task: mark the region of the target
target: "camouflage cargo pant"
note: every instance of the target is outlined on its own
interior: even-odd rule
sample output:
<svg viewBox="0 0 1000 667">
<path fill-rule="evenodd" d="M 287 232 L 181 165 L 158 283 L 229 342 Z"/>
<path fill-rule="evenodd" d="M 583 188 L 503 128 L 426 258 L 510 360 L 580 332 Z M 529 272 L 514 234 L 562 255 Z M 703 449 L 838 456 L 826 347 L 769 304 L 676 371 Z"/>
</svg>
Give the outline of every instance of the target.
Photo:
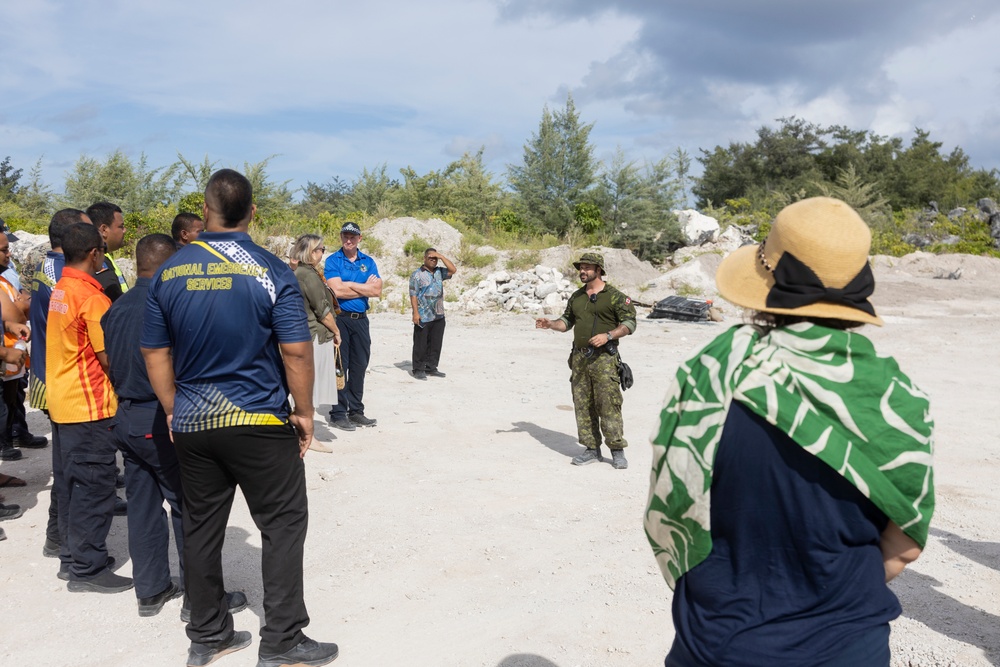
<svg viewBox="0 0 1000 667">
<path fill-rule="evenodd" d="M 622 393 L 620 388 L 615 357 L 598 351 L 588 359 L 582 352 L 574 351 L 570 355 L 571 383 L 577 425 L 579 442 L 589 449 L 595 449 L 602 444 L 601 436 L 603 431 L 603 442 L 611 449 L 620 449 L 626 447 L 627 443 L 623 436 Z"/>
</svg>

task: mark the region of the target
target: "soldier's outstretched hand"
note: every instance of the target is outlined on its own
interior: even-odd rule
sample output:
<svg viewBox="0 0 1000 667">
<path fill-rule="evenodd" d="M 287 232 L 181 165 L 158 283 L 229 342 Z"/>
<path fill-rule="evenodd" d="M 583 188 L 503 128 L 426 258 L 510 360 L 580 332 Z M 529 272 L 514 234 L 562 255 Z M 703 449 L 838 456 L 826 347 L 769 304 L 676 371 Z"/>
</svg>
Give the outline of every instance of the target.
<svg viewBox="0 0 1000 667">
<path fill-rule="evenodd" d="M 546 318 L 537 318 L 535 321 L 535 329 L 551 329 L 551 321 Z"/>
</svg>

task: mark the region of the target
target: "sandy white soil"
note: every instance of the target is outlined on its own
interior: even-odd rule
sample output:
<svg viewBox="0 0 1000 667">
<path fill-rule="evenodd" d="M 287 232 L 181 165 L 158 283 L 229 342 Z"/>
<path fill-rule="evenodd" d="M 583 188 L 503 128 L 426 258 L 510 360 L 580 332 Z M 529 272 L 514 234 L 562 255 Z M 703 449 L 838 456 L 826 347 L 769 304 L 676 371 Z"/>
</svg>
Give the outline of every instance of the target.
<svg viewBox="0 0 1000 667">
<path fill-rule="evenodd" d="M 311 516 L 304 568 L 311 637 L 341 645 L 341 667 L 413 666 L 418 667 L 629 667 L 661 664 L 673 637 L 669 591 L 658 571 L 642 530 L 650 457 L 648 438 L 675 366 L 728 325 L 640 321 L 638 332 L 621 345 L 637 381 L 624 399 L 629 470 L 616 472 L 607 462 L 578 469 L 568 462 L 578 452 L 566 364 L 570 335 L 534 330 L 529 316 L 449 316 L 441 367 L 449 377 L 418 382 L 408 375 L 411 327 L 407 316 L 380 313 L 372 318 L 373 356 L 366 389 L 367 414 L 378 419 L 379 427 L 345 433 L 325 427 L 318 415 L 318 433 L 335 451 L 305 457 Z M 887 325 L 864 329 L 883 353 L 895 355 L 905 370 L 930 394 L 937 425 L 937 509 L 927 550 L 892 586 L 905 610 L 892 629 L 893 665 L 1000 665 L 1000 444 L 1000 355 L 996 341 L 1000 325 L 1000 264 L 968 257 L 961 280 L 934 280 L 938 266 L 914 260 L 878 263 L 876 303 Z M 187 643 L 176 599 L 154 618 L 139 619 L 134 594 L 70 594 L 56 577 L 57 560 L 42 558 L 51 466 L 47 450 L 26 450 L 22 461 L 0 464 L 0 471 L 27 479 L 27 488 L 1 490 L 6 500 L 28 508 L 22 519 L 1 523 L 9 538 L 0 544 L 0 580 L 4 599 L 0 634 L 0 665 L 177 667 L 185 662 Z M 238 497 L 223 553 L 228 587 L 246 591 L 251 607 L 235 617 L 236 627 L 255 633 L 255 646 L 219 660 L 220 667 L 256 664 L 256 632 L 262 619 L 259 536 Z M 129 575 L 126 519 L 116 517 L 108 545 Z M 42 414 L 28 415 L 35 433 L 49 432 Z"/>
</svg>

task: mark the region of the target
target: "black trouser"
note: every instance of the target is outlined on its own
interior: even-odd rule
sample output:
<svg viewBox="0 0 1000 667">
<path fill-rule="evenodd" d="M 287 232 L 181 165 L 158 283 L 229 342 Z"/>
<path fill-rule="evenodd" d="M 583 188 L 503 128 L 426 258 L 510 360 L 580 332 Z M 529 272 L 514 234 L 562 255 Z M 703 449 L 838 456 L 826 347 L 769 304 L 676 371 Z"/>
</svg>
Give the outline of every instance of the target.
<svg viewBox="0 0 1000 667">
<path fill-rule="evenodd" d="M 338 390 L 338 404 L 331 407 L 330 415 L 334 419 L 342 419 L 351 414 L 365 413 L 363 399 L 365 375 L 369 363 L 371 341 L 369 329 L 369 320 L 367 316 L 356 319 L 350 317 L 349 313 L 343 312 L 336 319 L 342 340 L 340 350 L 346 374 L 346 384 L 344 389 Z"/>
<path fill-rule="evenodd" d="M 437 371 L 442 347 L 446 319 L 442 317 L 433 321 L 414 326 L 413 333 L 412 370 Z"/>
<path fill-rule="evenodd" d="M 69 574 L 71 580 L 85 580 L 100 574 L 107 566 L 108 557 L 106 539 L 112 523 L 115 499 L 115 449 L 109 429 L 111 418 L 96 421 L 71 424 L 54 424 L 53 435 L 58 437 L 58 447 L 61 451 L 61 493 L 59 497 L 60 524 L 65 521 L 66 528 L 61 557 L 65 565 L 69 556 Z M 56 449 L 54 445 L 53 452 L 55 461 Z"/>
<path fill-rule="evenodd" d="M 5 434 L 8 441 L 15 435 L 22 435 L 28 433 L 26 418 L 25 400 L 26 396 L 25 388 L 27 382 L 26 377 L 3 381 L 3 402 L 7 410 L 7 416 L 5 420 Z"/>
<path fill-rule="evenodd" d="M 59 495 L 63 492 L 61 453 L 61 449 L 54 423 L 50 421 L 53 481 L 50 490 L 50 502 L 48 512 L 48 520 L 46 528 L 46 539 L 57 545 L 66 545 L 66 528 L 65 521 L 60 522 L 59 503 Z M 65 558 L 61 557 L 63 565 L 68 569 L 69 559 L 67 550 Z M 44 412 L 48 418 L 49 413 L 46 409 Z"/>
<path fill-rule="evenodd" d="M 191 608 L 191 621 L 187 627 L 187 635 L 193 642 L 210 643 L 228 638 L 233 630 L 233 620 L 226 603 L 222 562 L 222 549 L 236 486 L 240 487 L 254 522 L 262 536 L 262 572 L 265 622 L 261 630 L 260 653 L 283 653 L 305 639 L 302 630 L 309 622 L 303 598 L 303 548 L 307 530 L 308 514 L 303 460 L 299 456 L 298 439 L 290 425 L 278 426 L 237 426 L 190 433 L 173 433 L 181 471 L 184 501 L 184 551 L 186 592 Z"/>
<path fill-rule="evenodd" d="M 137 598 L 151 597 L 164 591 L 171 584 L 169 562 L 169 524 L 172 523 L 179 557 L 181 581 L 184 573 L 182 512 L 180 470 L 174 446 L 169 437 L 164 414 L 157 401 L 135 402 L 124 398 L 119 404 L 113 426 L 114 441 L 123 456 L 126 486 L 129 553 L 133 563 L 132 571 Z M 164 499 L 170 507 L 170 522 L 163 507 Z"/>
</svg>

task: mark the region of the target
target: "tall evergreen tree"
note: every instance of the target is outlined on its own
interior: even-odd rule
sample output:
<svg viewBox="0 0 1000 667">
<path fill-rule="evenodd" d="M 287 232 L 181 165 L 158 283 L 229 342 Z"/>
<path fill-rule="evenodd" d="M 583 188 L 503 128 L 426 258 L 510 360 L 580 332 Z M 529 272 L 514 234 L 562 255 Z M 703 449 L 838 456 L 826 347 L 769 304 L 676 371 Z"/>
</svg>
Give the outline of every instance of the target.
<svg viewBox="0 0 1000 667">
<path fill-rule="evenodd" d="M 565 109 L 553 113 L 544 107 L 538 130 L 524 147 L 523 164 L 508 166 L 508 177 L 512 188 L 518 195 L 529 222 L 545 231 L 560 234 L 565 233 L 573 223 L 573 211 L 578 204 L 585 203 L 589 192 L 595 184 L 597 166 L 589 139 L 593 124 L 582 124 L 571 95 L 567 96 Z"/>
</svg>

